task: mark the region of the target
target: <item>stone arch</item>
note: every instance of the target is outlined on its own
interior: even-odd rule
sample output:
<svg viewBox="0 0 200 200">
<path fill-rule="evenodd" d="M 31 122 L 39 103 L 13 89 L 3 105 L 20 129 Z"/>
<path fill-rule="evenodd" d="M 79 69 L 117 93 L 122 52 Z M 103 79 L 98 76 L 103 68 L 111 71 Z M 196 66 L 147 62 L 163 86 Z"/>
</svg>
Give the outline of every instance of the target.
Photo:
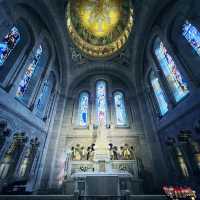
<svg viewBox="0 0 200 200">
<path fill-rule="evenodd" d="M 113 76 L 117 78 L 123 82 L 125 86 L 131 90 L 132 88 L 134 94 L 134 87 L 133 82 L 129 76 L 128 74 L 124 73 L 124 71 L 119 69 L 117 69 L 111 65 L 103 65 L 99 64 L 99 65 L 93 67 L 93 69 L 91 65 L 88 69 L 82 71 L 81 69 L 80 72 L 75 74 L 74 78 L 70 81 L 69 88 L 69 95 L 73 94 L 72 93 L 72 88 L 76 88 L 77 85 L 82 81 L 88 77 L 92 76 L 96 76 L 98 75 L 99 77 L 108 76 Z"/>
<path fill-rule="evenodd" d="M 66 63 L 62 64 L 60 63 L 64 61 L 62 58 L 66 55 L 63 54 L 64 50 L 62 49 L 65 42 L 61 41 L 64 37 L 60 37 L 60 34 L 58 25 L 47 5 L 42 1 L 36 3 L 30 2 L 25 2 L 23 0 L 13 5 L 15 6 L 10 5 L 10 12 L 13 10 L 19 10 L 12 13 L 21 13 L 26 19 L 28 23 L 29 24 L 33 26 L 30 26 L 35 38 L 39 38 L 37 37 L 43 38 L 46 42 L 50 51 L 50 58 L 48 63 L 52 65 L 55 65 L 54 69 L 59 72 L 58 73 L 58 74 L 60 82 L 65 81 L 66 76 L 65 75 L 63 80 L 61 71 L 63 74 L 66 69 L 66 67 L 61 67 L 67 65 Z M 18 18 L 22 18 L 24 17 L 17 14 L 12 16 L 16 21 Z M 40 12 L 42 7 L 45 11 L 46 15 Z M 65 85 L 67 84 L 62 84 Z"/>
</svg>

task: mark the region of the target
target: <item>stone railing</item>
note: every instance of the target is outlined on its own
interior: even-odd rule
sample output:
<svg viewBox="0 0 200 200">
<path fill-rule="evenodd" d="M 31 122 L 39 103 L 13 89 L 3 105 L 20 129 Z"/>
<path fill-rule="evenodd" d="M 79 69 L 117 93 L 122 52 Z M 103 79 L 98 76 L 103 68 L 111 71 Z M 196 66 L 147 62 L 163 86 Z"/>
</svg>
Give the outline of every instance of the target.
<svg viewBox="0 0 200 200">
<path fill-rule="evenodd" d="M 116 196 L 102 196 L 104 195 L 98 196 L 80 196 L 75 194 L 73 195 L 0 195 L 0 199 L 3 200 L 28 200 L 26 199 L 33 200 L 87 200 L 105 199 L 112 200 L 151 200 L 165 200 L 169 199 L 165 196 L 163 195 L 134 195 Z"/>
<path fill-rule="evenodd" d="M 114 160 L 108 162 L 107 165 L 109 165 L 109 171 L 115 173 L 120 173 L 127 172 L 131 174 L 134 178 L 139 178 L 138 173 L 139 167 L 138 169 L 137 161 L 133 160 Z M 71 161 L 70 171 L 68 171 L 68 174 L 71 174 L 83 172 L 97 172 L 97 167 L 98 163 L 93 161 Z"/>
<path fill-rule="evenodd" d="M 112 171 L 115 172 L 129 172 L 134 178 L 138 178 L 138 170 L 137 161 L 133 160 L 113 160 L 115 161 L 111 161 L 112 167 Z"/>
<path fill-rule="evenodd" d="M 71 161 L 71 174 L 82 172 L 93 172 L 94 170 L 94 163 L 91 161 Z"/>
</svg>

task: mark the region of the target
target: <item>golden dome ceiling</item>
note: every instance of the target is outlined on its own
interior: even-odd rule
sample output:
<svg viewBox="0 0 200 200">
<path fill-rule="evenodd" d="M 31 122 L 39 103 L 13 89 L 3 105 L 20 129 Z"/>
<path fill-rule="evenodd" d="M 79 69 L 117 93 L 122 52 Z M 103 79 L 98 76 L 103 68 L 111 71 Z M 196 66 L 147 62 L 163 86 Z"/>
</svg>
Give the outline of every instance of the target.
<svg viewBox="0 0 200 200">
<path fill-rule="evenodd" d="M 77 47 L 81 49 L 84 53 L 93 57 L 104 57 L 109 56 L 113 54 L 123 47 L 126 42 L 127 41 L 133 26 L 133 10 L 131 4 L 129 0 L 70 0 L 67 7 L 66 12 L 66 18 L 67 28 L 70 35 L 73 41 Z"/>
</svg>

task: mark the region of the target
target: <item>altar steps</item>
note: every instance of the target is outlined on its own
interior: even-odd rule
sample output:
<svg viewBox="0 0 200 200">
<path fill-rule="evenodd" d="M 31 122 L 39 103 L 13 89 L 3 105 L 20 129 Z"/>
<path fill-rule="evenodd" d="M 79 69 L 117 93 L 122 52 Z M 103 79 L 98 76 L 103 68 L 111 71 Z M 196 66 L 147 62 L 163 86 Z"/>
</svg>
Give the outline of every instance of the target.
<svg viewBox="0 0 200 200">
<path fill-rule="evenodd" d="M 133 195 L 120 197 L 114 196 L 82 196 L 76 197 L 73 195 L 0 195 L 0 200 L 167 200 L 167 197 L 163 195 Z"/>
</svg>

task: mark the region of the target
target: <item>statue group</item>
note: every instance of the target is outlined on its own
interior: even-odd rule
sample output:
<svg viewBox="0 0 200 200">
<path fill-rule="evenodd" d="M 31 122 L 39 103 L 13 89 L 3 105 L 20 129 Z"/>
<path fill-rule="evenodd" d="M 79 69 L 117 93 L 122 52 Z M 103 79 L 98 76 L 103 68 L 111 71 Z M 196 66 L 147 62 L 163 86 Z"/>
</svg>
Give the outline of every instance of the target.
<svg viewBox="0 0 200 200">
<path fill-rule="evenodd" d="M 81 144 L 77 144 L 74 148 L 74 146 L 72 146 L 71 151 L 71 159 L 74 161 L 88 160 L 89 161 L 93 160 L 95 151 L 94 146 L 95 148 L 95 144 L 93 144 L 89 146 L 86 149 L 85 147 L 80 145 Z"/>
<path fill-rule="evenodd" d="M 113 160 L 136 160 L 135 149 L 135 147 L 131 146 L 130 146 L 127 144 L 125 144 L 125 145 L 118 148 L 117 146 L 113 146 L 113 144 L 109 144 L 110 159 Z"/>
<path fill-rule="evenodd" d="M 119 147 L 112 145 L 114 144 L 109 144 L 109 149 L 110 159 L 113 160 L 136 160 L 135 150 L 136 152 L 136 150 L 134 146 L 130 146 L 127 144 L 118 148 Z M 86 147 L 82 146 L 79 144 L 75 145 L 77 146 L 72 146 L 71 149 L 71 160 L 76 161 L 91 161 L 94 159 L 95 149 L 95 144 L 91 144 L 90 146 Z"/>
</svg>

